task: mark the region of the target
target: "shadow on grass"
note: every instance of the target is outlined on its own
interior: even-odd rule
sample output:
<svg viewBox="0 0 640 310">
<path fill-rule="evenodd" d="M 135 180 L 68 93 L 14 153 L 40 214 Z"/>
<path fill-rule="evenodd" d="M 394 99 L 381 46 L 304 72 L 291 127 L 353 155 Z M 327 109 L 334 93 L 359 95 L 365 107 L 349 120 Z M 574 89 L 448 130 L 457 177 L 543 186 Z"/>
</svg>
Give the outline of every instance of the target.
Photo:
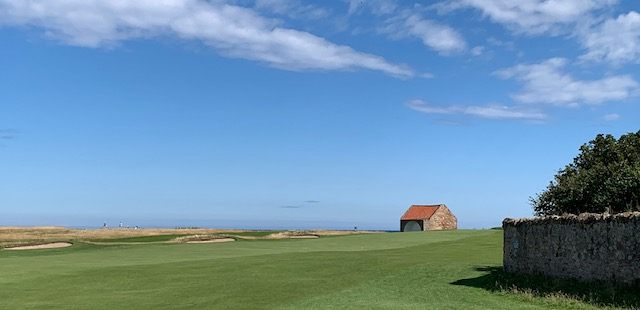
<svg viewBox="0 0 640 310">
<path fill-rule="evenodd" d="M 494 292 L 521 294 L 527 296 L 546 297 L 575 300 L 598 306 L 621 307 L 636 309 L 640 309 L 640 283 L 629 286 L 617 286 L 600 282 L 581 282 L 576 280 L 551 278 L 540 276 L 528 276 L 511 274 L 504 271 L 502 267 L 493 266 L 477 267 L 477 271 L 485 272 L 485 274 L 475 278 L 457 280 L 450 284 L 480 288 Z"/>
</svg>

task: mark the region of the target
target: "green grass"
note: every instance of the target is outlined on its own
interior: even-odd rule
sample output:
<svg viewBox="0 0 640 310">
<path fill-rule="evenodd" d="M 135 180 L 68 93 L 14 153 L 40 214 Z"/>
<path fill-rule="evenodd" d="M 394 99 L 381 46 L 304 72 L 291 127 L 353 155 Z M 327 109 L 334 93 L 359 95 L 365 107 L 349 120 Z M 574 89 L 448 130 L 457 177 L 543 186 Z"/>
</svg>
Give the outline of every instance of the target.
<svg viewBox="0 0 640 310">
<path fill-rule="evenodd" d="M 487 266 L 477 268 L 478 271 L 488 272 L 484 275 L 476 278 L 459 280 L 452 284 L 463 285 L 482 288 L 496 292 L 500 292 L 517 293 L 530 298 L 543 296 L 552 299 L 560 299 L 587 302 L 594 305 L 607 306 L 614 306 L 637 309 L 640 305 L 640 284 L 627 286 L 616 286 L 609 283 L 599 282 L 581 282 L 576 280 L 568 279 L 549 278 L 541 276 L 522 276 L 504 272 L 502 267 Z"/>
<path fill-rule="evenodd" d="M 18 252 L 0 251 L 0 308 L 9 309 L 316 309 L 591 309 L 596 307 L 569 296 L 540 297 L 529 293 L 511 293 L 491 288 L 496 272 L 483 267 L 500 268 L 502 232 L 493 230 L 464 231 L 370 234 L 317 239 L 282 240 L 271 242 L 237 242 L 214 244 L 162 244 L 108 245 L 76 244 L 71 248 Z"/>
<path fill-rule="evenodd" d="M 176 238 L 186 236 L 185 234 L 168 234 L 166 235 L 162 235 L 140 236 L 132 237 L 118 238 L 96 239 L 92 239 L 89 241 L 96 242 L 115 242 L 113 243 L 133 242 L 137 243 L 142 242 L 163 242 L 172 240 Z"/>
</svg>

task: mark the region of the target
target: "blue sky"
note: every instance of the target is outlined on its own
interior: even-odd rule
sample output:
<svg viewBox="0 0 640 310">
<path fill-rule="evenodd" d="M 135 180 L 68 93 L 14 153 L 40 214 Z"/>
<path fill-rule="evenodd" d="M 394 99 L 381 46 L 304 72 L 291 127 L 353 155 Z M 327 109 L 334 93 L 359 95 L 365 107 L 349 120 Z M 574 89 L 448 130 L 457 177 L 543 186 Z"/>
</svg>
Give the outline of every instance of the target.
<svg viewBox="0 0 640 310">
<path fill-rule="evenodd" d="M 578 147 L 599 133 L 621 134 L 639 129 L 640 119 L 640 5 L 632 1 L 598 0 L 449 0 L 428 2 L 252 0 L 232 1 L 176 0 L 155 1 L 49 0 L 0 0 L 0 225 L 48 225 L 99 226 L 104 220 L 113 225 L 174 226 L 179 225 L 262 228 L 342 228 L 397 229 L 399 216 L 413 203 L 445 203 L 457 214 L 461 228 L 497 227 L 504 217 L 531 216 L 528 198 L 543 189 L 556 171 L 576 156 Z"/>
</svg>

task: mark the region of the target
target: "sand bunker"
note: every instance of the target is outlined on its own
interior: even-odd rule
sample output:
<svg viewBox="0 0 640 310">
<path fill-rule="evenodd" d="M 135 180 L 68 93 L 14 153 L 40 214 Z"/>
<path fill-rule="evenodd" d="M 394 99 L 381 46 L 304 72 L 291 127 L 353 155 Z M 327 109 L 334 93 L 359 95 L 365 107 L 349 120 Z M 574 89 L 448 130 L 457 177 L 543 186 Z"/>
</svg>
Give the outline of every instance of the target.
<svg viewBox="0 0 640 310">
<path fill-rule="evenodd" d="M 217 238 L 219 239 L 201 240 L 188 241 L 185 243 L 192 244 L 213 243 L 232 242 L 236 240 L 232 238 Z"/>
<path fill-rule="evenodd" d="M 272 234 L 265 237 L 267 239 L 315 239 L 319 237 L 318 235 L 306 233 L 297 232 L 293 231 L 295 232 L 281 232 Z"/>
<path fill-rule="evenodd" d="M 72 243 L 66 242 L 56 242 L 52 243 L 42 244 L 37 245 L 21 246 L 6 248 L 4 249 L 7 250 L 28 250 L 43 249 L 47 249 L 62 248 L 72 246 Z"/>
</svg>

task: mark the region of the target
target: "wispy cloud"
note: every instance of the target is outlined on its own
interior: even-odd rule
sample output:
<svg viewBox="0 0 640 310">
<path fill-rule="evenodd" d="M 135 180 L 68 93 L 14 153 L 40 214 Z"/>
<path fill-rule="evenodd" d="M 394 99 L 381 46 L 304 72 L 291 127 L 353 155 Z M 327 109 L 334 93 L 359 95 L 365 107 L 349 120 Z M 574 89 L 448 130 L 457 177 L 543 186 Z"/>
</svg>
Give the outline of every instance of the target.
<svg viewBox="0 0 640 310">
<path fill-rule="evenodd" d="M 297 209 L 301 208 L 308 207 L 309 204 L 316 204 L 321 202 L 317 200 L 306 200 L 301 203 L 303 204 L 298 204 L 284 205 L 280 206 L 280 208 L 291 209 Z"/>
<path fill-rule="evenodd" d="M 599 79 L 587 80 L 581 80 L 566 72 L 567 60 L 563 58 L 552 58 L 539 63 L 529 64 L 521 64 L 497 71 L 493 74 L 505 79 L 513 79 L 522 83 L 522 89 L 513 95 L 514 104 L 509 106 L 499 105 L 471 106 L 442 106 L 432 105 L 420 100 L 413 100 L 408 103 L 409 108 L 428 114 L 451 115 L 464 115 L 483 118 L 502 119 L 541 120 L 547 119 L 547 115 L 541 105 L 551 105 L 569 107 L 575 107 L 583 105 L 595 105 L 613 101 L 625 100 L 633 96 L 640 95 L 640 84 L 629 75 L 610 75 Z M 616 114 L 608 114 L 603 119 L 607 121 L 613 121 L 620 117 Z"/>
<path fill-rule="evenodd" d="M 455 10 L 470 8 L 479 10 L 492 21 L 503 25 L 517 34 L 536 35 L 566 35 L 577 39 L 586 52 L 581 56 L 581 60 L 605 62 L 615 65 L 627 63 L 640 63 L 640 13 L 634 10 L 621 14 L 614 18 L 606 18 L 608 9 L 616 5 L 619 0 L 525 0 L 521 1 L 501 0 L 449 0 L 430 6 L 441 13 L 445 14 Z"/>
<path fill-rule="evenodd" d="M 255 0 L 254 6 L 257 10 L 264 11 L 278 15 L 286 16 L 295 19 L 299 19 L 316 20 L 329 17 L 330 13 L 327 9 L 310 4 L 303 3 L 299 0 Z"/>
<path fill-rule="evenodd" d="M 613 114 L 608 114 L 604 115 L 602 119 L 605 121 L 609 122 L 618 120 L 619 118 L 620 120 L 620 115 L 615 113 L 611 113 Z"/>
<path fill-rule="evenodd" d="M 584 60 L 608 62 L 617 65 L 624 63 L 640 63 L 640 13 L 633 11 L 626 14 L 622 14 L 615 18 L 609 19 L 592 29 L 585 29 L 580 35 L 582 44 L 587 51 L 581 58 Z"/>
<path fill-rule="evenodd" d="M 463 115 L 481 118 L 494 119 L 532 120 L 543 120 L 547 118 L 546 114 L 536 111 L 523 109 L 519 107 L 513 107 L 497 105 L 475 106 L 437 106 L 428 104 L 422 100 L 416 99 L 408 102 L 407 106 L 412 109 L 427 114 L 452 115 Z"/>
<path fill-rule="evenodd" d="M 563 71 L 567 63 L 565 58 L 551 58 L 540 63 L 534 64 L 520 64 L 513 67 L 497 71 L 497 75 L 505 79 L 515 79 L 523 83 L 523 89 L 512 96 L 516 101 L 524 103 L 533 103 L 552 104 L 562 106 L 577 106 L 585 104 L 598 104 L 609 101 L 626 99 L 637 94 L 640 89 L 639 84 L 629 75 L 613 75 L 594 80 L 580 80 Z"/>
<path fill-rule="evenodd" d="M 527 34 L 564 33 L 573 31 L 567 25 L 573 25 L 588 18 L 592 12 L 617 4 L 618 0 L 523 0 L 519 1 L 507 0 L 450 0 L 434 5 L 435 8 L 444 13 L 454 10 L 465 8 L 473 8 L 479 10 L 493 21 L 504 25 L 515 32 Z"/>
<path fill-rule="evenodd" d="M 14 129 L 0 129 L 0 139 L 5 140 L 10 140 L 15 139 L 18 133 L 18 130 Z"/>
<path fill-rule="evenodd" d="M 400 38 L 411 37 L 419 39 L 425 46 L 436 51 L 441 54 L 446 55 L 457 52 L 463 51 L 466 47 L 466 43 L 462 35 L 453 28 L 425 18 L 420 14 L 408 9 L 398 12 L 392 17 L 386 20 L 383 27 L 379 30 L 395 38 Z"/>
<path fill-rule="evenodd" d="M 317 200 L 306 200 L 299 204 L 294 204 L 278 206 L 281 208 L 288 209 L 297 209 L 307 207 L 309 207 L 310 204 L 317 204 L 321 202 Z"/>
<path fill-rule="evenodd" d="M 377 29 L 379 33 L 386 35 L 393 39 L 400 39 L 411 38 L 420 40 L 424 46 L 443 55 L 447 55 L 465 50 L 466 46 L 465 40 L 461 34 L 453 28 L 431 19 L 425 18 L 423 10 L 416 6 L 412 7 L 403 7 L 394 1 L 388 0 L 373 0 L 367 1 L 357 0 L 353 0 L 349 2 L 349 14 L 354 14 L 360 12 L 371 12 L 376 18 L 381 20 L 380 25 Z"/>
<path fill-rule="evenodd" d="M 224 56 L 259 61 L 280 69 L 299 71 L 306 70 L 350 70 L 365 69 L 379 71 L 398 77 L 410 77 L 415 74 L 408 66 L 392 63 L 379 56 L 357 51 L 348 46 L 336 44 L 310 33 L 280 26 L 278 21 L 266 18 L 249 8 L 226 4 L 219 1 L 191 0 L 126 0 L 118 1 L 96 0 L 0 0 L 0 25 L 11 26 L 24 26 L 43 30 L 46 35 L 67 44 L 86 47 L 96 47 L 113 46 L 126 40 L 167 36 L 188 40 L 197 40 L 215 49 Z"/>
<path fill-rule="evenodd" d="M 475 46 L 470 50 L 471 54 L 475 56 L 479 56 L 483 54 L 486 50 L 487 49 L 483 46 Z"/>
<path fill-rule="evenodd" d="M 348 4 L 348 10 L 349 14 L 354 14 L 362 10 L 368 10 L 377 15 L 384 15 L 393 13 L 398 7 L 396 1 L 392 0 L 347 0 Z"/>
</svg>

